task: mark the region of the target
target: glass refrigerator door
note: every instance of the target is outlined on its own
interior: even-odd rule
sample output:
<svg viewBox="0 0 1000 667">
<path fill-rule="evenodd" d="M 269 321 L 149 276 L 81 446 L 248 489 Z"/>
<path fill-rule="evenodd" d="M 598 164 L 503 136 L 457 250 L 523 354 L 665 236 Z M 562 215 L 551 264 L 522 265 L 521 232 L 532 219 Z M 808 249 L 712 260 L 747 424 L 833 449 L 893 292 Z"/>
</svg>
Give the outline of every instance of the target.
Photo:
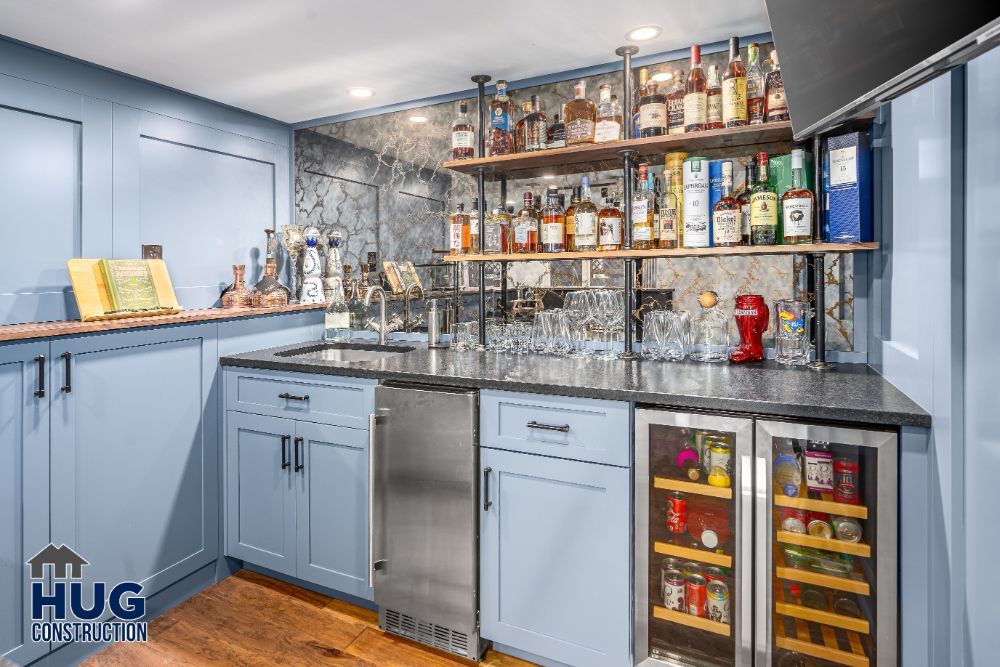
<svg viewBox="0 0 1000 667">
<path fill-rule="evenodd" d="M 752 420 L 654 410 L 636 411 L 635 522 L 635 663 L 642 665 L 749 665 L 752 660 L 751 630 L 752 450 Z"/>
<path fill-rule="evenodd" d="M 756 651 L 758 664 L 803 667 L 897 665 L 897 508 L 897 437 L 895 433 L 762 421 L 756 427 Z"/>
</svg>

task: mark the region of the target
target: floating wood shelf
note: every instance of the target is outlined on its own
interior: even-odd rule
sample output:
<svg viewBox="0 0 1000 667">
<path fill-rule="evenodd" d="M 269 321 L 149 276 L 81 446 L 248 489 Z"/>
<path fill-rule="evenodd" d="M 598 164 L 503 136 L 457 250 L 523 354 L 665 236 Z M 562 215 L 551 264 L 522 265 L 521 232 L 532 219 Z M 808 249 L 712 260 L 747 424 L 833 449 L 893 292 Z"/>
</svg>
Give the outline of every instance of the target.
<svg viewBox="0 0 1000 667">
<path fill-rule="evenodd" d="M 731 626 L 727 624 L 722 623 L 705 618 L 685 613 L 667 609 L 658 605 L 653 605 L 653 616 L 656 618 L 691 627 L 703 630 L 724 636 L 729 637 L 731 633 Z"/>
<path fill-rule="evenodd" d="M 820 610 L 805 606 L 786 593 L 779 580 L 774 581 L 774 609 L 777 614 L 835 627 L 867 635 L 870 634 L 870 625 L 866 619 L 838 614 L 830 608 L 826 610 Z"/>
<path fill-rule="evenodd" d="M 641 159 L 652 160 L 671 152 L 683 151 L 695 155 L 709 152 L 735 154 L 738 149 L 744 148 L 756 152 L 765 144 L 790 143 L 794 140 L 791 125 L 788 121 L 749 126 L 670 135 L 596 144 L 588 144 L 509 155 L 444 162 L 442 167 L 473 176 L 482 169 L 487 180 L 495 180 L 499 177 L 523 178 L 572 173 L 585 173 L 621 168 L 622 151 L 635 151 Z"/>
<path fill-rule="evenodd" d="M 733 494 L 732 489 L 728 488 L 716 487 L 699 483 L 662 477 L 654 477 L 654 487 L 656 488 L 682 492 L 684 493 L 701 495 L 724 499 L 731 499 Z"/>
<path fill-rule="evenodd" d="M 775 486 L 774 497 L 774 506 L 794 508 L 825 513 L 833 515 L 847 516 L 862 519 L 868 519 L 868 508 L 863 505 L 855 505 L 836 502 L 832 500 L 832 494 L 820 494 L 821 499 L 810 498 L 805 496 L 789 497 L 785 495 Z"/>
<path fill-rule="evenodd" d="M 774 554 L 774 570 L 775 576 L 781 579 L 800 582 L 868 596 L 871 592 L 869 583 L 861 578 L 849 578 L 815 572 L 810 570 L 794 568 L 786 564 L 782 550 L 775 545 Z M 860 570 L 855 563 L 855 575 L 860 577 Z"/>
<path fill-rule="evenodd" d="M 621 258 L 642 259 L 717 256 L 750 256 L 830 253 L 847 253 L 878 250 L 879 245 L 876 241 L 863 243 L 823 243 L 788 245 L 663 249 L 604 251 L 581 251 L 554 253 L 478 254 L 452 255 L 443 256 L 444 261 L 457 262 L 491 262 L 558 261 L 588 259 L 610 259 Z"/>
<path fill-rule="evenodd" d="M 658 541 L 654 541 L 654 548 L 655 552 L 697 562 L 701 562 L 728 568 L 732 567 L 732 557 L 722 553 L 680 546 Z"/>
<path fill-rule="evenodd" d="M 862 543 L 853 543 L 831 538 L 826 538 L 786 531 L 778 530 L 775 535 L 778 542 L 792 544 L 868 558 L 871 557 L 871 549 L 869 545 Z"/>
<path fill-rule="evenodd" d="M 871 661 L 865 651 L 862 639 L 856 632 L 841 631 L 845 636 L 850 650 L 844 650 L 838 641 L 835 629 L 826 625 L 817 627 L 822 643 L 814 641 L 810 626 L 805 620 L 794 620 L 795 629 L 792 635 L 786 634 L 783 619 L 776 615 L 774 625 L 775 645 L 780 648 L 851 667 L 869 667 Z"/>
</svg>

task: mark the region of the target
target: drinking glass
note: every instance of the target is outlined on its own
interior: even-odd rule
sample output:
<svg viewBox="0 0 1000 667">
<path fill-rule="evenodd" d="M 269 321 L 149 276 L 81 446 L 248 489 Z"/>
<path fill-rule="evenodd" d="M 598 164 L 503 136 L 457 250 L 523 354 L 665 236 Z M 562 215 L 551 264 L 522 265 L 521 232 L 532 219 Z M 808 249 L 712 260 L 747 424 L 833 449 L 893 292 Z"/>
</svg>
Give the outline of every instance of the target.
<svg viewBox="0 0 1000 667">
<path fill-rule="evenodd" d="M 649 360 L 658 360 L 663 358 L 667 322 L 666 311 L 656 310 L 646 313 L 643 322 L 643 338 L 641 356 Z"/>
<path fill-rule="evenodd" d="M 503 352 L 503 321 L 499 318 L 488 318 L 486 326 L 486 349 L 495 352 Z"/>
<path fill-rule="evenodd" d="M 540 311 L 535 314 L 531 327 L 531 350 L 536 353 L 543 354 L 550 352 L 550 339 L 551 319 L 552 311 Z"/>
<path fill-rule="evenodd" d="M 454 325 L 453 330 L 453 345 L 454 349 L 461 351 L 473 349 L 478 342 L 478 322 L 462 322 Z"/>
<path fill-rule="evenodd" d="M 570 321 L 568 316 L 562 309 L 556 309 L 550 312 L 549 325 L 549 347 L 551 353 L 560 356 L 564 356 L 570 353 L 573 348 L 573 340 L 570 331 Z"/>
<path fill-rule="evenodd" d="M 664 311 L 665 325 L 665 333 L 660 358 L 671 361 L 681 361 L 686 357 L 691 341 L 691 322 L 689 312 L 681 310 L 682 311 Z"/>
<path fill-rule="evenodd" d="M 810 341 L 810 328 L 813 311 L 808 302 L 792 300 L 778 300 L 774 305 L 776 361 L 783 364 L 794 365 L 805 365 L 809 363 L 812 347 Z"/>
<path fill-rule="evenodd" d="M 592 354 L 587 347 L 587 329 L 592 320 L 592 300 L 590 291 L 569 292 L 565 297 L 563 310 L 566 315 L 573 348 L 570 356 L 578 358 L 587 357 Z"/>
<path fill-rule="evenodd" d="M 617 290 L 601 290 L 595 293 L 596 303 L 596 315 L 605 339 L 605 348 L 595 357 L 601 359 L 615 359 L 618 355 L 614 352 L 612 343 L 614 329 L 621 316 L 623 320 L 623 300 Z"/>
</svg>

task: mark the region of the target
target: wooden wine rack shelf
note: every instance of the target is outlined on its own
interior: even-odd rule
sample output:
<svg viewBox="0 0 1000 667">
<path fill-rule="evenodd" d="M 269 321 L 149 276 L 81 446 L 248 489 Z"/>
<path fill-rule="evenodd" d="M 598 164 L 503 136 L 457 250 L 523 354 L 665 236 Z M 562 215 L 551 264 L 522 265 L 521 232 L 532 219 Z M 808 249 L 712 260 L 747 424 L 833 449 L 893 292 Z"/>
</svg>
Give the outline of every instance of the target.
<svg viewBox="0 0 1000 667">
<path fill-rule="evenodd" d="M 728 555 L 715 552 L 675 545 L 658 541 L 654 541 L 654 550 L 658 553 L 672 556 L 686 560 L 707 563 L 727 568 L 732 568 L 732 557 Z"/>
<path fill-rule="evenodd" d="M 866 635 L 870 634 L 870 625 L 866 619 L 854 617 L 836 613 L 830 608 L 823 610 L 816 609 L 802 605 L 785 592 L 779 580 L 774 580 L 774 609 L 777 614 L 791 617 L 820 624 L 827 625 Z"/>
<path fill-rule="evenodd" d="M 832 494 L 825 493 L 820 495 L 820 499 L 811 498 L 803 496 L 793 497 L 785 496 L 776 486 L 773 494 L 774 505 L 781 507 L 787 507 L 825 513 L 833 515 L 847 516 L 862 519 L 868 519 L 868 508 L 863 505 L 855 505 L 836 502 L 832 500 Z"/>
<path fill-rule="evenodd" d="M 699 483 L 662 477 L 654 477 L 654 488 L 683 492 L 683 493 L 707 496 L 723 499 L 732 499 L 733 493 L 732 489 L 727 487 L 717 487 Z"/>
<path fill-rule="evenodd" d="M 660 619 L 687 626 L 703 630 L 727 637 L 731 636 L 731 626 L 723 623 L 677 611 L 667 609 L 658 605 L 653 605 L 652 613 L 654 617 Z"/>
<path fill-rule="evenodd" d="M 822 638 L 822 643 L 817 643 L 813 640 L 809 624 L 804 620 L 798 619 L 794 620 L 795 630 L 791 635 L 786 634 L 783 621 L 780 616 L 775 616 L 774 625 L 775 645 L 780 648 L 851 667 L 869 667 L 872 662 L 864 650 L 864 643 L 870 645 L 870 639 L 863 638 L 855 632 L 843 630 L 851 650 L 844 650 L 838 642 L 836 632 L 833 627 L 822 625 L 818 630 Z"/>
<path fill-rule="evenodd" d="M 869 545 L 862 543 L 853 543 L 831 538 L 826 538 L 779 530 L 775 532 L 777 541 L 789 544 L 794 544 L 819 549 L 838 552 L 867 558 L 871 557 L 871 549 Z"/>
<path fill-rule="evenodd" d="M 814 572 L 810 570 L 794 568 L 786 564 L 782 551 L 775 545 L 774 554 L 774 573 L 778 578 L 805 583 L 868 596 L 871 592 L 869 583 L 862 578 L 849 578 Z M 855 576 L 861 577 L 860 569 L 855 563 Z"/>
</svg>

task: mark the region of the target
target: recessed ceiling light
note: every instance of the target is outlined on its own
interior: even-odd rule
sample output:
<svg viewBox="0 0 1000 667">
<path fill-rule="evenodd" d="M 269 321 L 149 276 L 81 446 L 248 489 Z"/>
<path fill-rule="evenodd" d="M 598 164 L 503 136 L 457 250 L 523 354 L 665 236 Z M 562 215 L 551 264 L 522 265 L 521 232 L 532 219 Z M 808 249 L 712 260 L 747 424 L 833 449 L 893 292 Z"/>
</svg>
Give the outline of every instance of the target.
<svg viewBox="0 0 1000 667">
<path fill-rule="evenodd" d="M 668 71 L 662 71 L 658 72 L 651 77 L 651 80 L 658 83 L 671 80 L 673 78 L 672 74 Z"/>
<path fill-rule="evenodd" d="M 366 98 L 374 96 L 375 92 L 369 88 L 361 87 L 353 87 L 348 90 L 348 93 L 352 96 L 362 98 Z"/>
<path fill-rule="evenodd" d="M 414 123 L 424 123 L 428 121 L 428 118 L 425 116 L 419 115 L 409 116 L 409 120 Z"/>
<path fill-rule="evenodd" d="M 543 179 L 550 180 L 554 179 L 556 177 L 553 175 L 543 175 Z"/>
<path fill-rule="evenodd" d="M 644 41 L 652 39 L 660 35 L 662 31 L 661 27 L 654 25 L 646 25 L 635 28 L 626 34 L 626 39 L 633 41 Z"/>
</svg>

